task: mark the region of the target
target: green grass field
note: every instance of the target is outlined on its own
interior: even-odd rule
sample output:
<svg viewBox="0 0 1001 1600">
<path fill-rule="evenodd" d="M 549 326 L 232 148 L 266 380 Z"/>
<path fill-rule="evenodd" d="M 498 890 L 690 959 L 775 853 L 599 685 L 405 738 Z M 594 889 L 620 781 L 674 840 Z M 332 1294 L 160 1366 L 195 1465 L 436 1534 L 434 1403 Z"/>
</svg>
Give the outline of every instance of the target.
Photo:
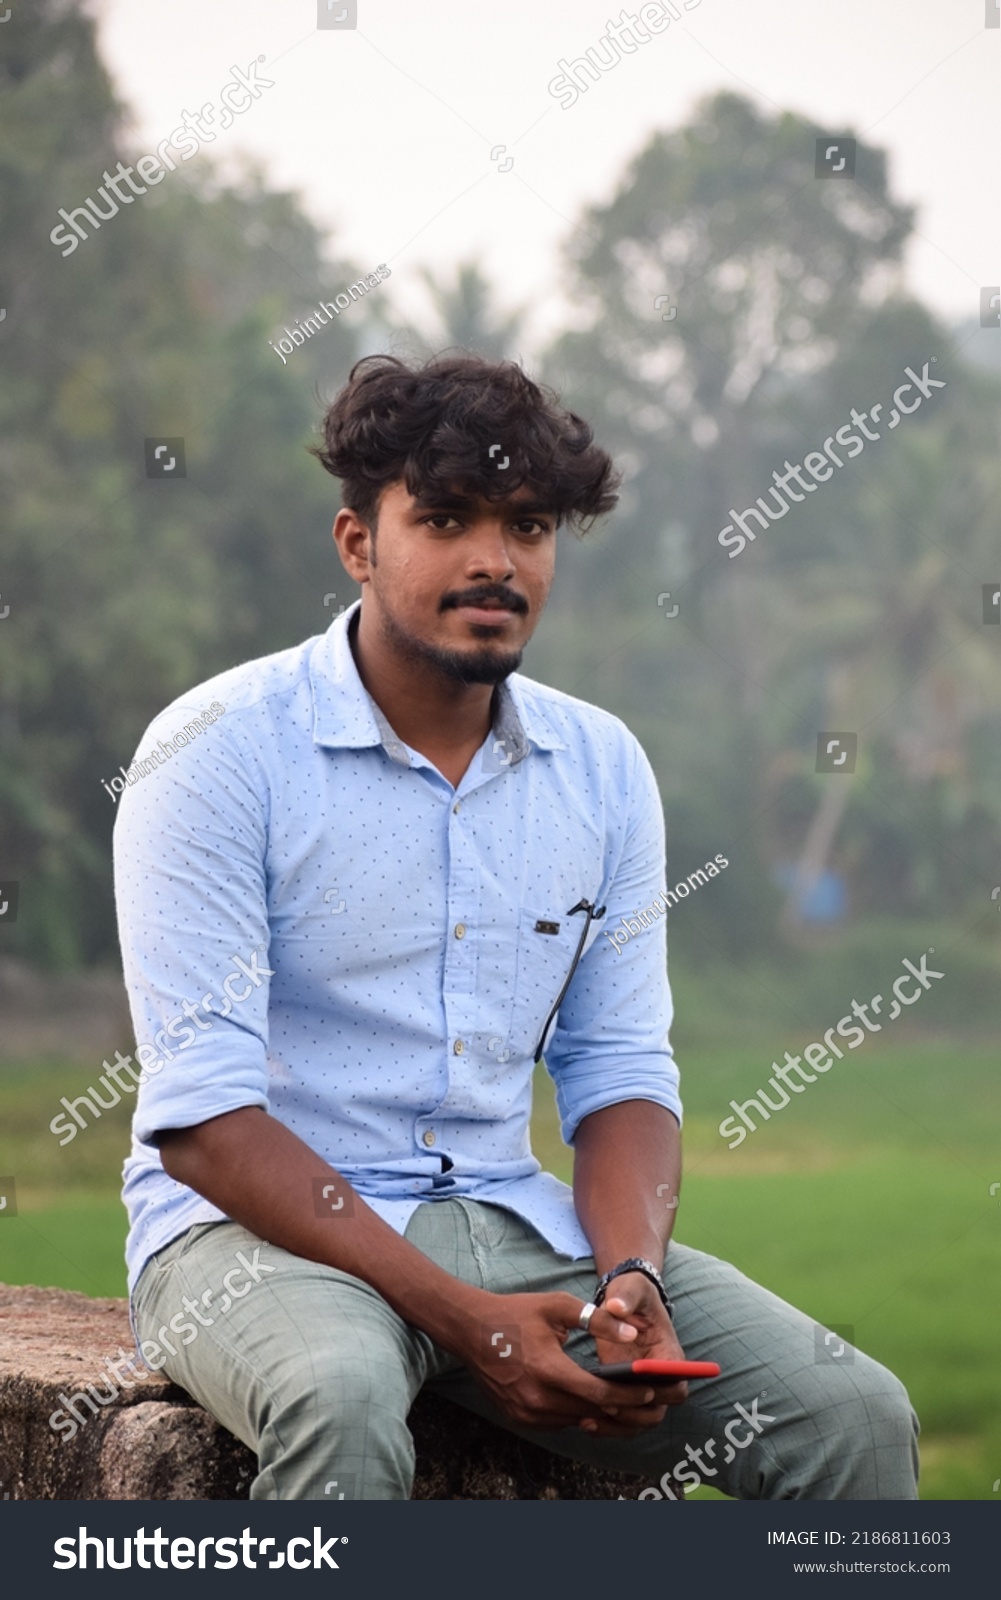
<svg viewBox="0 0 1001 1600">
<path fill-rule="evenodd" d="M 1001 1392 L 997 1380 L 1001 1195 L 988 1192 L 1001 1177 L 997 1132 L 1001 1117 L 997 1049 L 956 1038 L 869 1040 L 731 1152 L 716 1130 L 731 1096 L 743 1102 L 768 1078 L 776 1035 L 765 1044 L 715 1045 L 703 1036 L 679 1047 L 686 1107 L 684 1190 L 676 1237 L 725 1258 L 823 1323 L 854 1326 L 854 1343 L 890 1366 L 906 1383 L 922 1421 L 923 1498 L 991 1499 L 1001 1471 Z M 5 1068 L 0 1077 L 0 1173 L 16 1177 L 18 1215 L 0 1212 L 0 1281 L 57 1285 L 96 1295 L 122 1295 L 125 1216 L 118 1198 L 118 1176 L 127 1145 L 127 1110 L 119 1107 L 62 1149 L 47 1128 L 62 1094 L 80 1094 L 86 1085 L 81 1070 L 51 1062 Z M 540 1072 L 536 1095 L 535 1148 L 545 1167 L 569 1178 L 569 1153 L 561 1143 L 549 1080 Z"/>
</svg>

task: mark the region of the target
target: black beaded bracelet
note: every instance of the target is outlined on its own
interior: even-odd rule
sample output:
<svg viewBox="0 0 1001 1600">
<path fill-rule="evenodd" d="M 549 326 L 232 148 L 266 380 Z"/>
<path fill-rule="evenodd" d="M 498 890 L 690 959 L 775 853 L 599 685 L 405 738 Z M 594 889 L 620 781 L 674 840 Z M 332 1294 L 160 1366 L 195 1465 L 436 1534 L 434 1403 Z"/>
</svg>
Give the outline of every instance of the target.
<svg viewBox="0 0 1001 1600">
<path fill-rule="evenodd" d="M 660 1273 L 653 1263 L 643 1258 L 630 1258 L 618 1264 L 607 1272 L 600 1278 L 592 1301 L 596 1307 L 603 1303 L 608 1285 L 615 1277 L 631 1272 L 640 1272 L 650 1280 L 656 1288 L 669 1317 L 673 1320 L 674 1308 L 668 1296 Z"/>
</svg>

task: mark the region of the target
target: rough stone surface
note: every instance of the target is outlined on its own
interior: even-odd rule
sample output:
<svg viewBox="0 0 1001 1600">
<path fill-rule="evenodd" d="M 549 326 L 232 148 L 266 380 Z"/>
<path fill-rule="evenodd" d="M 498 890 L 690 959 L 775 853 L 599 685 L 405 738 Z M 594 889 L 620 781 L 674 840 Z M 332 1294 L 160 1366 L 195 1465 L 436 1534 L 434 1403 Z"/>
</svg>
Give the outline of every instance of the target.
<svg viewBox="0 0 1001 1600">
<path fill-rule="evenodd" d="M 245 1499 L 257 1467 L 254 1456 L 183 1391 L 155 1373 L 137 1379 L 124 1364 L 120 1369 L 131 1386 L 113 1382 L 105 1362 L 134 1354 L 126 1300 L 89 1298 L 66 1290 L 0 1286 L 0 1499 Z M 418 1455 L 414 1499 L 610 1499 L 638 1492 L 636 1479 L 603 1472 L 558 1458 L 435 1396 L 422 1393 L 408 1418 Z M 108 1400 L 106 1404 L 75 1402 L 83 1421 L 72 1438 L 50 1426 L 49 1417 L 91 1384 Z"/>
</svg>

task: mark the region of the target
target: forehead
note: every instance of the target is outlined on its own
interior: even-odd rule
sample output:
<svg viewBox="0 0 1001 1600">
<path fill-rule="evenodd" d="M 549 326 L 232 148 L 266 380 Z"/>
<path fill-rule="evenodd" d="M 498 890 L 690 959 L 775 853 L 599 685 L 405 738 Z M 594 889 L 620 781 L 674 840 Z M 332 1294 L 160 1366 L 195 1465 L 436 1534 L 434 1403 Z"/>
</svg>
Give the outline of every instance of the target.
<svg viewBox="0 0 1001 1600">
<path fill-rule="evenodd" d="M 431 490 L 412 497 L 402 480 L 387 486 L 380 498 L 380 512 L 385 509 L 405 514 L 409 512 L 424 514 L 435 511 L 452 511 L 479 516 L 495 516 L 510 512 L 555 514 L 555 508 L 532 485 L 523 485 L 503 500 L 491 500 L 458 484 L 439 491 Z"/>
</svg>

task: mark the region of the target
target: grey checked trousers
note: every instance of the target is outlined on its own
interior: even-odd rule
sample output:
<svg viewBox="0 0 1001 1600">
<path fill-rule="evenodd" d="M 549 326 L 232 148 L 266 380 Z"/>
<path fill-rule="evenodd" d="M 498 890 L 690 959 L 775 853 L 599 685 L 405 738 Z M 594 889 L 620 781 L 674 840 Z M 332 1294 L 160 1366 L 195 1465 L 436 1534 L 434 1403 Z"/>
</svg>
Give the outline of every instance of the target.
<svg viewBox="0 0 1001 1600">
<path fill-rule="evenodd" d="M 344 1272 L 303 1259 L 263 1241 L 233 1222 L 196 1225 L 147 1262 L 135 1291 L 134 1306 L 140 1339 L 158 1341 L 167 1359 L 163 1370 L 257 1455 L 259 1469 L 251 1499 L 321 1500 L 332 1481 L 348 1499 L 408 1499 L 416 1462 L 406 1416 L 424 1384 L 504 1427 L 510 1427 L 460 1364 L 421 1331 L 404 1322 L 370 1285 Z M 904 1500 L 917 1498 L 917 1421 L 899 1379 L 863 1353 L 824 1341 L 816 1323 L 721 1260 L 680 1244 L 671 1244 L 664 1267 L 679 1338 L 688 1358 L 718 1361 L 720 1378 L 691 1384 L 687 1403 L 670 1408 L 662 1424 L 628 1440 L 589 1437 L 577 1427 L 555 1432 L 511 1430 L 561 1455 L 637 1475 L 636 1494 L 678 1496 L 698 1478 L 729 1496 L 743 1499 Z M 594 1262 L 560 1257 L 531 1226 L 499 1206 L 455 1198 L 421 1204 L 406 1229 L 407 1240 L 453 1276 L 498 1294 L 565 1291 L 587 1301 L 595 1285 Z M 574 1330 L 565 1349 L 585 1367 L 597 1364 L 593 1339 Z M 185 1296 L 201 1308 L 197 1320 L 182 1307 Z"/>
</svg>

